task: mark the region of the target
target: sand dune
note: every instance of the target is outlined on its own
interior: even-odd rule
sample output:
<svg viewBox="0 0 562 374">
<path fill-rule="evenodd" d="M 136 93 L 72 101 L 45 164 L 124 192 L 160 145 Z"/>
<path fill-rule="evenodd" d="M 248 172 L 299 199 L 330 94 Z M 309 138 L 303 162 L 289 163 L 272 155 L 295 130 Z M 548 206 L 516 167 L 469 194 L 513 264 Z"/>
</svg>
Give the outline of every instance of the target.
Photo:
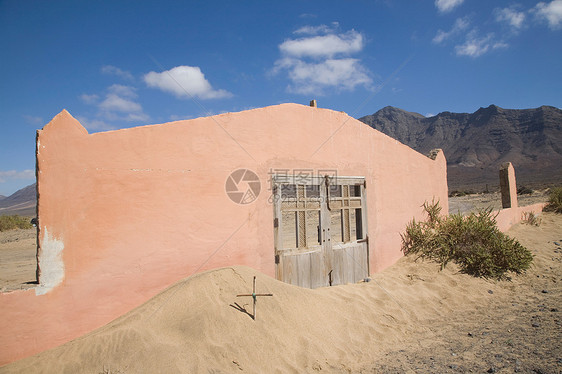
<svg viewBox="0 0 562 374">
<path fill-rule="evenodd" d="M 518 365 L 522 372 L 540 369 L 544 372 L 558 372 L 562 367 L 560 311 L 562 307 L 560 285 L 562 281 L 561 250 L 554 242 L 562 242 L 562 216 L 544 213 L 541 226 L 518 225 L 509 232 L 535 253 L 535 266 L 526 274 L 501 282 L 478 279 L 458 272 L 454 265 L 440 272 L 437 264 L 405 258 L 384 272 L 375 274 L 370 282 L 312 290 L 295 287 L 275 280 L 246 267 L 231 267 L 198 274 L 174 285 L 141 306 L 104 327 L 62 346 L 0 368 L 1 373 L 235 373 L 398 372 L 456 372 L 471 369 L 482 373 L 494 364 L 500 372 L 513 372 Z M 253 275 L 257 276 L 257 292 L 275 295 L 258 299 L 256 321 L 251 318 L 251 297 L 240 298 L 236 294 L 251 292 Z M 505 328 L 510 323 L 519 325 L 524 308 L 532 308 L 523 332 Z M 501 336 L 490 343 L 484 329 L 494 336 L 495 328 Z M 539 316 L 540 326 L 532 326 L 531 314 Z M 528 344 L 533 344 L 536 352 L 525 353 Z M 498 351 L 502 359 L 492 362 Z M 502 344 L 509 338 L 510 344 Z"/>
</svg>

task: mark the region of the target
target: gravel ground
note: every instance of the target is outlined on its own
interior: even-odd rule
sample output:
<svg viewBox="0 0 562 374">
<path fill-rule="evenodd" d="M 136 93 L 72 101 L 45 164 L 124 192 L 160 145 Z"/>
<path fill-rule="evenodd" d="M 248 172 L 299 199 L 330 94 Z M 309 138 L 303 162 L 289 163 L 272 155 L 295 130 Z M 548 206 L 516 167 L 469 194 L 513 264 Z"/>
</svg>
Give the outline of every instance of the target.
<svg viewBox="0 0 562 374">
<path fill-rule="evenodd" d="M 391 351 L 376 360 L 376 365 L 364 368 L 361 373 L 537 373 L 562 374 L 562 214 L 543 213 L 541 225 L 537 227 L 521 224 L 515 226 L 508 233 L 535 254 L 534 265 L 526 274 L 513 277 L 512 281 L 501 281 L 493 284 L 500 287 L 494 292 L 489 290 L 491 301 L 482 308 L 468 312 L 460 310 L 451 318 L 444 320 L 437 318 L 425 326 L 419 334 L 405 341 L 403 349 Z"/>
</svg>

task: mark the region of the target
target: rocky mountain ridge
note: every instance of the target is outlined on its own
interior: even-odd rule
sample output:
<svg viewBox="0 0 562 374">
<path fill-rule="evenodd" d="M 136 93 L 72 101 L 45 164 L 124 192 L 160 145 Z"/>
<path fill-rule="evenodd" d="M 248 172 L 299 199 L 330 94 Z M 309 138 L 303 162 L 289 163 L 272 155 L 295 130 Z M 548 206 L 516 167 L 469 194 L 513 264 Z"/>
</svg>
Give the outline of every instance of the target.
<svg viewBox="0 0 562 374">
<path fill-rule="evenodd" d="M 0 215 L 9 215 L 16 214 L 24 216 L 35 216 L 36 202 L 36 184 L 34 183 L 19 190 L 7 197 L 0 198 Z"/>
<path fill-rule="evenodd" d="M 371 115 L 360 118 L 359 120 L 424 154 L 435 148 L 442 148 L 448 163 L 448 174 L 449 190 L 465 188 L 479 190 L 498 185 L 498 171 L 501 164 L 508 161 L 513 163 L 519 184 L 533 185 L 537 186 L 562 182 L 562 117 L 562 110 L 545 105 L 534 109 L 503 109 L 493 104 L 486 108 L 481 108 L 473 113 L 459 113 L 443 112 L 431 117 L 388 106 Z"/>
</svg>

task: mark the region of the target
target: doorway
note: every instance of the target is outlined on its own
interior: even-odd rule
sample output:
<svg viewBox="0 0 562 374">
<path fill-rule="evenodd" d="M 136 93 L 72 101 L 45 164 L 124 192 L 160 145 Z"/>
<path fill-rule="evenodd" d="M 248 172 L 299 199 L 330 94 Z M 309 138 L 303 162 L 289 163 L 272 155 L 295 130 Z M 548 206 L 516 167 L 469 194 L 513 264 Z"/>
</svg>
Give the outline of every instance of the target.
<svg viewBox="0 0 562 374">
<path fill-rule="evenodd" d="M 364 177 L 319 176 L 296 180 L 290 178 L 273 176 L 275 249 L 276 277 L 284 282 L 308 288 L 313 288 L 357 282 L 367 277 L 369 273 L 369 259 L 365 183 Z"/>
</svg>

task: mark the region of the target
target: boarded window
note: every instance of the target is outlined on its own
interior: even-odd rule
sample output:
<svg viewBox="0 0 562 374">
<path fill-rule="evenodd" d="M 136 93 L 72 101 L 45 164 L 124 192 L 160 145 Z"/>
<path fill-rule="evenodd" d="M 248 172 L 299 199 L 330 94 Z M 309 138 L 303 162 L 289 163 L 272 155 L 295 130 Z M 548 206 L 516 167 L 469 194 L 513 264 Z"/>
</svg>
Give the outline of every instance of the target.
<svg viewBox="0 0 562 374">
<path fill-rule="evenodd" d="M 320 244 L 320 232 L 321 228 L 320 213 L 321 206 L 320 195 L 320 185 L 309 185 L 286 184 L 281 185 L 282 237 L 283 249 L 287 250 L 298 249 L 310 249 Z"/>
<path fill-rule="evenodd" d="M 353 183 L 342 183 L 335 180 L 326 186 L 323 179 L 316 179 L 314 183 L 302 184 L 280 183 L 282 234 L 282 250 L 313 249 L 322 244 L 322 212 L 324 208 L 329 216 L 329 233 L 332 243 L 348 243 L 363 239 L 362 204 L 362 184 Z"/>
<path fill-rule="evenodd" d="M 336 243 L 346 243 L 355 241 L 363 238 L 361 213 L 361 185 L 355 184 L 337 184 L 330 187 L 329 208 L 331 212 L 331 217 L 332 241 Z"/>
</svg>

